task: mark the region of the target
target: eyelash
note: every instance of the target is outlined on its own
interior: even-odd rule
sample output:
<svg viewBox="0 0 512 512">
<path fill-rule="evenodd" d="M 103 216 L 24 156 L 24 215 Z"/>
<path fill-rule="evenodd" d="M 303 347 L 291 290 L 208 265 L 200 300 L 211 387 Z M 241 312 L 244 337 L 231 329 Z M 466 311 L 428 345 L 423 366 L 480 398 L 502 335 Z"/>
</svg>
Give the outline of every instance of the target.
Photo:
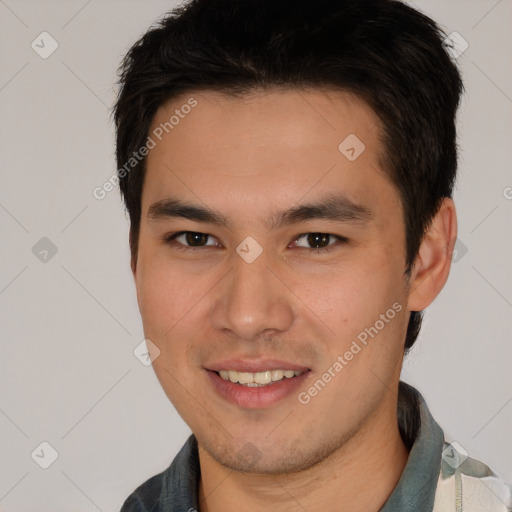
<svg viewBox="0 0 512 512">
<path fill-rule="evenodd" d="M 207 235 L 208 237 L 212 237 L 212 235 L 200 232 L 190 231 L 181 231 L 167 234 L 162 237 L 163 242 L 170 245 L 174 243 L 177 237 L 183 234 L 192 233 L 202 235 Z M 304 233 L 297 236 L 294 241 L 296 241 L 309 234 L 313 234 L 326 235 L 334 238 L 338 240 L 338 242 L 344 244 L 348 242 L 347 238 L 329 233 L 317 232 L 307 232 L 309 233 Z M 194 251 L 212 247 L 215 246 L 205 246 L 193 247 L 184 245 L 178 242 L 174 245 L 176 249 L 184 251 Z M 328 252 L 340 244 L 330 244 L 326 247 L 322 248 L 309 248 L 310 251 L 319 254 Z M 299 247 L 299 249 L 308 249 L 304 247 Z"/>
</svg>

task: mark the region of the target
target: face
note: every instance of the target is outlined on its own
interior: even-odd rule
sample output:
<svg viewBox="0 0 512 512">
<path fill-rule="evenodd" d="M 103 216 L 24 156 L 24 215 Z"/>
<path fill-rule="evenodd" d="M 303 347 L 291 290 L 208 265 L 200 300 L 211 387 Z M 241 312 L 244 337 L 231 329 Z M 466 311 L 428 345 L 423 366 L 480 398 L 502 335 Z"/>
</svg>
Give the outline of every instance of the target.
<svg viewBox="0 0 512 512">
<path fill-rule="evenodd" d="M 236 98 L 211 91 L 187 94 L 160 107 L 149 132 L 161 134 L 147 158 L 137 263 L 134 274 L 145 335 L 151 342 L 155 372 L 166 394 L 197 437 L 200 447 L 214 460 L 233 469 L 269 473 L 291 472 L 310 467 L 389 414 L 395 415 L 396 397 L 389 389 L 395 389 L 399 378 L 408 316 L 403 212 L 397 191 L 378 163 L 383 152 L 378 118 L 366 104 L 349 93 L 312 90 L 297 92 L 278 90 Z M 168 132 L 157 129 L 179 112 Z"/>
</svg>

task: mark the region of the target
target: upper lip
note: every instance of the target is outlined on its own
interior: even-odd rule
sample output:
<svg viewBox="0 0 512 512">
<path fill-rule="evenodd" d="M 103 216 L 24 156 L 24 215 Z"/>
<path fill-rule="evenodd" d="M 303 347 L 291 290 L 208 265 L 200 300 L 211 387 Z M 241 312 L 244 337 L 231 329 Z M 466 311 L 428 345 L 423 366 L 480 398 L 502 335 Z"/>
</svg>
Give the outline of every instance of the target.
<svg viewBox="0 0 512 512">
<path fill-rule="evenodd" d="M 206 369 L 213 371 L 225 371 L 229 370 L 243 372 L 255 373 L 270 370 L 282 370 L 305 371 L 309 369 L 305 366 L 279 360 L 269 359 L 230 359 L 216 362 L 207 366 Z"/>
</svg>

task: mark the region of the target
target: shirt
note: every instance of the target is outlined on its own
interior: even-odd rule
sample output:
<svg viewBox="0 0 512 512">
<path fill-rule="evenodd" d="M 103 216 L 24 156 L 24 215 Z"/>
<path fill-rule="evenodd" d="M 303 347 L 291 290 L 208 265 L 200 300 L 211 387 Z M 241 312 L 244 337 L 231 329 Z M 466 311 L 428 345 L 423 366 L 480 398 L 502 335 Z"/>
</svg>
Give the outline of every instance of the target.
<svg viewBox="0 0 512 512">
<path fill-rule="evenodd" d="M 444 433 L 432 416 L 421 394 L 410 385 L 400 381 L 398 407 L 398 421 L 401 435 L 410 452 L 400 480 L 379 512 L 512 512 L 512 488 L 506 484 L 484 464 L 469 457 L 463 448 L 457 443 L 448 444 L 444 439 Z M 120 512 L 198 512 L 198 493 L 200 474 L 197 440 L 192 434 L 166 470 L 154 476 L 138 487 L 124 502 Z"/>
</svg>

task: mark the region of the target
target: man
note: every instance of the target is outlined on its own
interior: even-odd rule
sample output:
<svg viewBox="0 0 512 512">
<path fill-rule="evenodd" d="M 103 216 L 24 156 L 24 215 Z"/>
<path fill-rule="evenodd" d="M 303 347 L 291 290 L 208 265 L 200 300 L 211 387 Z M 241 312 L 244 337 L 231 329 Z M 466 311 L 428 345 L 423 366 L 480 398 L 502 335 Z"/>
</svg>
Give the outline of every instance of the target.
<svg viewBox="0 0 512 512">
<path fill-rule="evenodd" d="M 409 511 L 512 510 L 511 490 L 486 466 L 448 444 L 418 391 L 399 381 L 403 358 L 419 334 L 422 312 L 440 292 L 448 277 L 457 229 L 452 190 L 456 172 L 455 116 L 462 88 L 461 77 L 443 45 L 444 36 L 432 20 L 398 1 L 194 0 L 177 8 L 133 46 L 123 61 L 115 113 L 120 187 L 130 216 L 131 263 L 146 340 L 154 368 L 163 389 L 193 433 L 168 469 L 141 485 L 125 502 L 121 511 L 171 511 L 292 510 Z"/>
</svg>

